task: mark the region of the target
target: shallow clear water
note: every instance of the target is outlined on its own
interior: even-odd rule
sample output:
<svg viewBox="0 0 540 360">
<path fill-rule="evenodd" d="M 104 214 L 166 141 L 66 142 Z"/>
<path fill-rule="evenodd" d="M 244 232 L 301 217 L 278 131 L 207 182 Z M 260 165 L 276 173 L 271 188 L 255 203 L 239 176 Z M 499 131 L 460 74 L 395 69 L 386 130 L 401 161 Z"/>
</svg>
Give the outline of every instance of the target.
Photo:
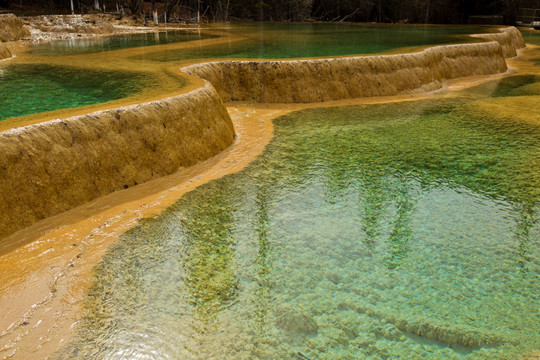
<svg viewBox="0 0 540 360">
<path fill-rule="evenodd" d="M 148 359 L 515 359 L 539 345 L 540 240 L 540 132 L 537 125 L 520 123 L 503 116 L 496 119 L 471 110 L 471 100 L 466 98 L 307 110 L 276 119 L 275 136 L 261 157 L 241 172 L 207 184 L 184 196 L 179 202 L 154 219 L 148 219 L 124 235 L 98 266 L 76 337 L 57 358 Z"/>
<path fill-rule="evenodd" d="M 76 55 L 116 50 L 120 49 L 136 47 L 157 45 L 200 40 L 215 37 L 215 36 L 204 34 L 198 31 L 169 31 L 167 32 L 146 33 L 138 34 L 130 34 L 90 38 L 78 38 L 66 40 L 57 40 L 34 45 L 30 46 L 30 53 L 41 56 L 59 56 Z"/>
<path fill-rule="evenodd" d="M 501 79 L 499 81 L 486 83 L 468 90 L 469 93 L 479 97 L 481 97 L 488 93 L 491 98 L 502 97 L 510 97 L 523 96 L 540 95 L 540 76 L 532 74 L 526 74 L 524 75 L 509 76 Z"/>
<path fill-rule="evenodd" d="M 231 42 L 218 45 L 204 46 L 196 48 L 167 50 L 145 55 L 144 59 L 160 61 L 174 61 L 187 59 L 208 58 L 284 58 L 315 57 L 377 53 L 394 49 L 415 46 L 474 41 L 472 38 L 454 36 L 459 35 L 493 31 L 493 27 L 469 26 L 442 26 L 363 24 L 319 24 L 256 23 L 254 24 L 232 24 L 227 31 L 231 34 L 247 36 L 245 40 Z"/>
<path fill-rule="evenodd" d="M 136 73 L 112 71 L 102 71 L 60 66 L 44 65 L 12 65 L 0 69 L 0 120 L 20 116 L 66 108 L 70 108 L 105 102 L 129 96 L 140 91 L 149 85 L 156 86 L 150 76 Z"/>
</svg>

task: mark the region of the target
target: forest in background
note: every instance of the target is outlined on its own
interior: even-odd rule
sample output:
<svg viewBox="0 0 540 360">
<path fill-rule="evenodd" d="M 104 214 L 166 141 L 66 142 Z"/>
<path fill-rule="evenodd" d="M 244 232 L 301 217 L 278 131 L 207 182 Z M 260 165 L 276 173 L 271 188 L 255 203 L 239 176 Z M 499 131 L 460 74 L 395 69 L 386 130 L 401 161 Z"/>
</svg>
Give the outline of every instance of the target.
<svg viewBox="0 0 540 360">
<path fill-rule="evenodd" d="M 21 15 L 61 14 L 103 12 L 116 13 L 120 16 L 130 16 L 144 21 L 148 18 L 161 22 L 231 21 L 238 20 L 287 21 L 339 21 L 362 22 L 459 24 L 469 22 L 470 17 L 483 16 L 486 20 L 497 19 L 493 23 L 515 24 L 518 7 L 540 7 L 540 0 L 154 0 L 150 1 L 132 0 L 0 0 L 0 8 Z"/>
</svg>

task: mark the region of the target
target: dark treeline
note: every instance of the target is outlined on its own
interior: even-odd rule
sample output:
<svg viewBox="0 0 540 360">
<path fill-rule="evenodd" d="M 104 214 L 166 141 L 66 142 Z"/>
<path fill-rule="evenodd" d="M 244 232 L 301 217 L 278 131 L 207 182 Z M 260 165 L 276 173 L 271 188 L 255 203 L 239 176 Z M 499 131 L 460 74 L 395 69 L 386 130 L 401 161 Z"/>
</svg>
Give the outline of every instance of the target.
<svg viewBox="0 0 540 360">
<path fill-rule="evenodd" d="M 470 17 L 479 15 L 496 17 L 507 24 L 514 24 L 518 6 L 527 6 L 524 2 L 538 2 L 538 0 L 156 0 L 144 2 L 141 0 L 0 0 L 0 7 L 24 13 L 25 8 L 41 9 L 44 13 L 58 13 L 117 12 L 123 15 L 144 18 L 157 14 L 157 21 L 197 21 L 201 20 L 220 21 L 227 21 L 239 19 L 248 20 L 297 21 L 341 21 L 364 22 L 413 23 L 467 23 Z"/>
</svg>

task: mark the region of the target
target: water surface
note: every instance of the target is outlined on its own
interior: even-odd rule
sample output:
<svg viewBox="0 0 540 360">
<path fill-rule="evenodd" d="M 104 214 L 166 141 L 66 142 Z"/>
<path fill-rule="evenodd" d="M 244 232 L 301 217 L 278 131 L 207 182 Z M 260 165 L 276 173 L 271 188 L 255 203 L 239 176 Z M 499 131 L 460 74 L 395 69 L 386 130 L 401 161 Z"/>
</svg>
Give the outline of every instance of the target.
<svg viewBox="0 0 540 360">
<path fill-rule="evenodd" d="M 66 40 L 55 40 L 30 46 L 30 53 L 35 55 L 44 56 L 61 56 L 85 54 L 115 50 L 127 48 L 158 45 L 199 40 L 215 37 L 215 36 L 204 34 L 197 30 L 191 31 L 174 31 L 147 33 L 117 35 L 100 37 L 86 38 L 78 38 Z"/>
<path fill-rule="evenodd" d="M 172 49 L 145 55 L 145 59 L 160 61 L 174 61 L 187 59 L 208 58 L 290 58 L 335 56 L 361 54 L 371 54 L 406 47 L 463 42 L 478 41 L 468 37 L 457 37 L 468 34 L 495 31 L 494 27 L 468 26 L 441 26 L 365 24 L 339 24 L 309 23 L 305 24 L 291 23 L 268 23 L 262 22 L 233 24 L 225 31 L 231 34 L 245 36 L 245 40 L 223 43 L 218 45 L 204 46 L 192 49 Z"/>
<path fill-rule="evenodd" d="M 52 56 L 80 55 L 132 47 L 144 46 L 149 49 L 144 56 L 137 58 L 164 61 L 190 59 L 247 57 L 252 58 L 288 58 L 314 56 L 333 56 L 363 53 L 375 53 L 401 47 L 443 43 L 473 41 L 469 38 L 455 36 L 472 33 L 491 31 L 493 27 L 462 26 L 370 25 L 328 24 L 247 23 L 235 24 L 220 30 L 223 34 L 224 41 L 218 45 L 193 47 L 184 49 L 172 46 L 170 50 L 153 52 L 150 45 L 165 44 L 215 37 L 204 32 L 182 31 L 121 35 L 115 36 L 53 41 L 31 46 L 31 53 L 35 55 Z M 1 90 L 0 119 L 104 102 L 128 96 L 150 85 L 146 76 L 123 72 L 81 70 L 65 67 L 44 65 L 24 66 L 20 65 L 0 69 Z M 231 41 L 233 36 L 244 40 Z M 185 85 L 180 82 L 177 87 Z"/>
<path fill-rule="evenodd" d="M 531 28 L 520 28 L 520 30 L 524 39 L 526 43 L 532 43 L 530 44 L 540 45 L 540 32 L 539 30 L 535 30 Z"/>
<path fill-rule="evenodd" d="M 529 43 L 535 45 L 540 46 L 540 30 L 535 30 L 531 28 L 520 28 L 521 32 L 526 43 Z M 540 66 L 540 49 L 536 48 L 538 49 L 530 50 L 528 50 L 534 53 L 536 55 L 531 59 L 536 63 L 534 64 Z"/>
<path fill-rule="evenodd" d="M 0 69 L 0 120 L 20 116 L 60 109 L 70 108 L 116 100 L 136 93 L 149 86 L 157 86 L 149 75 L 127 72 L 109 71 L 82 69 L 64 66 L 43 65 L 12 65 Z"/>
<path fill-rule="evenodd" d="M 538 125 L 519 123 L 510 116 L 488 117 L 475 110 L 474 97 L 389 104 L 305 110 L 275 120 L 275 136 L 261 157 L 241 172 L 201 186 L 156 218 L 146 220 L 123 236 L 99 264 L 76 339 L 57 356 L 61 358 L 291 359 L 515 359 L 538 346 L 540 275 L 540 168 L 540 133 Z"/>
</svg>

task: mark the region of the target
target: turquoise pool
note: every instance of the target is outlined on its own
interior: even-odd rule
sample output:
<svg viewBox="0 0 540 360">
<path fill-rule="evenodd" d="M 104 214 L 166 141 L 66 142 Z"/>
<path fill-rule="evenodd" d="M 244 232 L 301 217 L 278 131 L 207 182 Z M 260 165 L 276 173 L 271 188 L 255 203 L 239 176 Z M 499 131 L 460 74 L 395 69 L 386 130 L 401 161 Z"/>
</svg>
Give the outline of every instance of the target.
<svg viewBox="0 0 540 360">
<path fill-rule="evenodd" d="M 309 23 L 305 24 L 271 23 L 239 23 L 222 30 L 231 34 L 245 36 L 244 40 L 225 43 L 216 45 L 185 49 L 171 49 L 145 55 L 138 58 L 159 61 L 173 61 L 202 58 L 290 58 L 336 56 L 360 54 L 371 54 L 406 47 L 475 41 L 471 38 L 459 37 L 468 34 L 495 31 L 495 28 L 486 26 L 441 26 L 366 24 L 339 24 Z"/>
<path fill-rule="evenodd" d="M 197 46 L 186 49 L 173 49 L 152 52 L 151 45 L 166 44 L 211 38 L 217 36 L 191 31 L 180 31 L 125 35 L 96 38 L 52 41 L 31 46 L 30 54 L 41 56 L 56 56 L 81 55 L 80 62 L 85 62 L 84 54 L 143 46 L 149 49 L 144 55 L 128 60 L 155 60 L 154 66 L 159 68 L 161 61 L 213 58 L 283 58 L 329 56 L 374 53 L 405 47 L 456 42 L 466 42 L 475 40 L 460 35 L 493 31 L 494 27 L 470 26 L 443 26 L 360 24 L 331 24 L 239 23 L 218 30 L 223 33 L 223 43 L 210 46 Z M 146 76 L 131 74 L 127 64 L 125 72 L 78 70 L 68 67 L 41 64 L 0 67 L 0 80 L 2 84 L 0 91 L 0 120 L 13 117 L 110 101 L 134 94 L 144 88 L 159 87 Z M 243 40 L 231 41 L 233 35 Z M 185 85 L 182 81 L 178 81 L 178 88 Z M 115 59 L 106 61 L 123 61 Z"/>
<path fill-rule="evenodd" d="M 523 28 L 519 29 L 521 30 L 524 40 L 528 43 L 535 45 L 540 46 L 540 32 L 539 30 L 535 30 L 531 28 Z M 533 60 L 535 61 L 535 65 L 540 65 L 540 49 L 536 48 L 538 49 L 533 50 L 537 55 Z"/>
<path fill-rule="evenodd" d="M 149 86 L 157 86 L 151 76 L 127 72 L 90 70 L 64 66 L 42 65 L 11 65 L 0 69 L 0 120 L 20 116 L 66 108 L 70 108 L 116 100 L 137 93 Z"/>
<path fill-rule="evenodd" d="M 402 103 L 305 110 L 275 119 L 275 137 L 258 159 L 241 172 L 213 181 L 184 196 L 181 200 L 156 218 L 148 219 L 124 235 L 98 266 L 76 337 L 57 358 L 312 359 L 515 359 L 539 346 L 540 240 L 540 172 L 537 166 L 540 155 L 539 126 L 515 121 L 509 116 L 485 116 L 473 106 L 480 93 L 501 97 L 528 87 L 529 79 L 516 77 L 472 90 L 455 99 L 432 99 Z"/>
<path fill-rule="evenodd" d="M 524 39 L 527 43 L 535 44 L 536 45 L 540 45 L 540 31 L 532 29 L 533 28 L 520 28 L 522 34 Z"/>
</svg>

